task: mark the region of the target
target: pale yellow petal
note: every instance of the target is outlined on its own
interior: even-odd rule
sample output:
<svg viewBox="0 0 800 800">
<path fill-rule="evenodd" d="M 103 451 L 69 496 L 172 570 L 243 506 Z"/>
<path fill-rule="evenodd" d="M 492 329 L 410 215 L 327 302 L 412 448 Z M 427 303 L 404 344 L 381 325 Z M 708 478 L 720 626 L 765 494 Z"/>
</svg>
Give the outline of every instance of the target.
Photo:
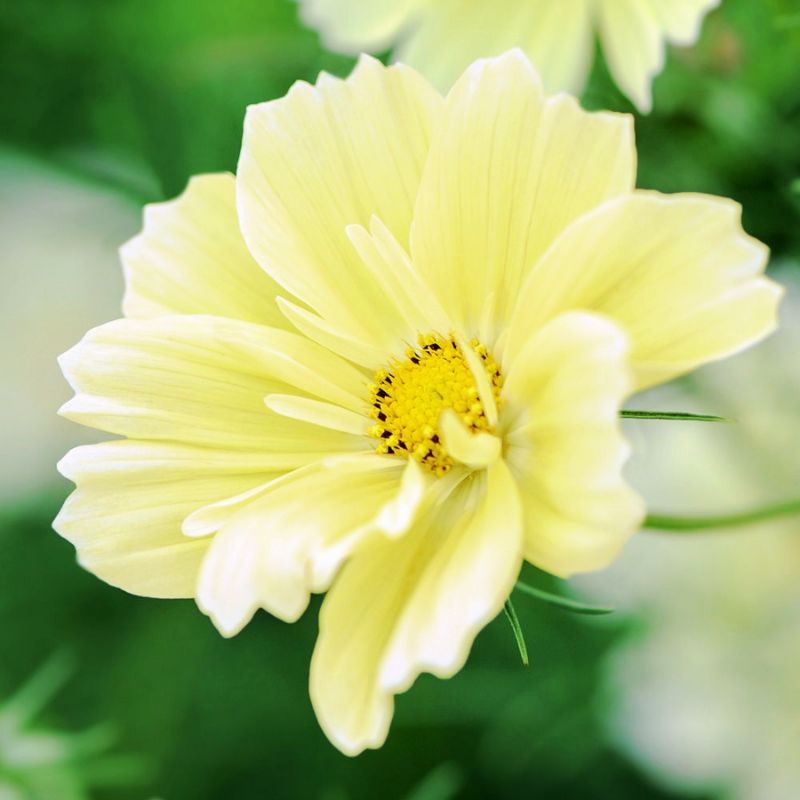
<svg viewBox="0 0 800 800">
<path fill-rule="evenodd" d="M 733 355 L 745 349 L 774 331 L 778 323 L 778 310 L 784 289 L 771 280 L 761 277 L 725 292 L 717 302 L 711 302 L 700 308 L 688 319 L 678 319 L 672 324 L 666 324 L 661 332 L 661 342 L 654 342 L 652 351 L 636 361 L 636 373 L 639 387 L 643 389 L 690 372 L 704 363 Z"/>
<path fill-rule="evenodd" d="M 680 46 L 689 46 L 698 40 L 705 15 L 720 5 L 721 0 L 649 0 L 664 32 L 669 41 Z"/>
<path fill-rule="evenodd" d="M 645 0 L 600 0 L 598 7 L 599 27 L 605 60 L 614 79 L 619 87 L 643 113 L 648 113 L 652 107 L 651 85 L 653 77 L 663 70 L 665 58 L 665 43 L 651 4 Z"/>
<path fill-rule="evenodd" d="M 447 454 L 460 463 L 473 468 L 483 468 L 491 464 L 501 456 L 502 442 L 498 437 L 483 431 L 474 433 L 466 427 L 459 416 L 451 409 L 445 409 L 440 417 L 439 424 Z"/>
<path fill-rule="evenodd" d="M 278 287 L 251 257 L 240 232 L 235 203 L 235 178 L 229 174 L 210 174 L 193 178 L 182 195 L 168 202 L 153 204 L 145 208 L 143 232 L 122 246 L 121 256 L 126 278 L 126 292 L 123 305 L 125 316 L 143 318 L 172 314 L 210 314 L 286 328 L 286 321 L 276 307 L 275 297 Z"/>
<path fill-rule="evenodd" d="M 76 547 L 80 564 L 108 583 L 136 594 L 168 598 L 194 596 L 197 575 L 209 542 L 188 539 L 181 532 L 181 523 L 188 514 L 211 501 L 239 493 L 269 480 L 270 476 L 297 467 L 299 458 L 199 448 L 181 445 L 123 440 L 80 447 L 69 452 L 59 464 L 59 471 L 78 486 L 65 503 L 54 524 L 55 529 Z"/>
<path fill-rule="evenodd" d="M 652 109 L 651 81 L 664 68 L 667 38 L 679 44 L 688 45 L 698 38 L 703 15 L 718 4 L 720 0 L 600 0 L 597 9 L 599 29 L 606 61 L 617 84 L 642 112 L 647 113 Z"/>
<path fill-rule="evenodd" d="M 562 235 L 531 272 L 522 290 L 503 358 L 508 362 L 533 333 L 555 315 L 571 309 L 595 310 L 614 318 L 630 336 L 637 389 L 664 381 L 705 363 L 734 353 L 768 334 L 774 328 L 781 289 L 762 276 L 768 257 L 768 249 L 742 231 L 739 206 L 731 201 L 700 195 L 664 195 L 648 192 L 638 192 L 612 201 L 577 221 Z"/>
<path fill-rule="evenodd" d="M 304 23 L 318 31 L 327 49 L 350 54 L 358 54 L 362 52 L 379 52 L 387 48 L 395 37 L 408 22 L 416 9 L 432 4 L 432 0 L 329 0 L 300 0 L 300 16 Z"/>
<path fill-rule="evenodd" d="M 118 320 L 90 331 L 80 343 L 61 358 L 61 367 L 77 394 L 61 410 L 65 417 L 109 432 L 130 437 L 178 441 L 228 449 L 317 454 L 346 451 L 365 447 L 361 438 L 291 420 L 268 411 L 263 398 L 272 393 L 305 394 L 323 398 L 355 411 L 364 411 L 365 377 L 345 362 L 301 336 L 284 331 L 226 319 L 200 316 L 163 317 L 146 320 Z"/>
<path fill-rule="evenodd" d="M 387 355 L 386 351 L 364 340 L 348 335 L 315 313 L 311 312 L 284 298 L 279 296 L 277 300 L 280 310 L 298 331 L 319 344 L 346 359 L 375 371 L 385 366 Z"/>
<path fill-rule="evenodd" d="M 586 83 L 594 56 L 593 5 L 595 0 L 573 0 L 567 4 L 562 0 L 535 0 L 530 3 L 531 14 L 535 13 L 535 19 L 530 23 L 524 39 L 520 38 L 519 44 L 531 59 L 542 79 L 546 91 L 551 94 L 562 90 L 579 97 Z"/>
<path fill-rule="evenodd" d="M 372 58 L 363 57 L 349 78 L 343 81 L 323 74 L 315 86 L 297 82 L 284 98 L 249 108 L 237 178 L 239 214 L 245 239 L 257 260 L 270 275 L 347 337 L 384 347 L 395 344 L 385 319 L 394 317 L 393 301 L 383 285 L 367 270 L 345 232 L 348 224 L 368 225 L 372 216 L 377 214 L 403 248 L 407 246 L 413 205 L 429 145 L 430 130 L 439 113 L 441 98 L 421 77 L 406 67 L 386 68 Z"/>
<path fill-rule="evenodd" d="M 644 511 L 640 498 L 626 485 L 621 470 L 629 452 L 620 428 L 619 411 L 631 384 L 627 363 L 627 340 L 622 330 L 604 317 L 575 311 L 557 318 L 527 342 L 510 368 L 503 393 L 503 424 L 506 429 L 506 458 L 519 485 L 525 516 L 525 557 L 537 567 L 562 577 L 606 566 L 641 523 Z"/>
<path fill-rule="evenodd" d="M 496 0 L 492 3 L 478 2 L 466 3 L 462 0 L 438 0 L 416 17 L 394 53 L 394 58 L 416 68 L 443 91 L 447 90 L 473 61 L 479 58 L 497 56 L 517 46 L 529 56 L 540 75 L 548 92 L 563 90 L 579 95 L 585 83 L 593 56 L 591 0 Z"/>
<path fill-rule="evenodd" d="M 489 425 L 495 426 L 498 419 L 498 411 L 494 393 L 494 389 L 486 368 L 476 352 L 460 334 L 455 336 L 460 350 L 468 366 L 472 376 Z"/>
<path fill-rule="evenodd" d="M 364 413 L 360 414 L 331 403 L 294 395 L 278 394 L 269 394 L 265 400 L 266 406 L 273 412 L 289 418 L 306 422 L 333 430 L 367 437 L 370 428 L 374 422 Z"/>
<path fill-rule="evenodd" d="M 237 513 L 285 483 L 294 481 L 305 474 L 298 469 L 286 472 L 270 481 L 236 495 L 227 497 L 196 510 L 183 521 L 182 530 L 188 537 L 202 537 L 220 531 Z M 383 533 L 389 536 L 397 535 L 405 530 L 407 512 L 416 508 L 422 492 L 432 479 L 430 474 L 421 470 L 416 462 L 408 460 L 403 468 L 403 475 L 398 492 L 391 503 L 384 506 L 374 525 Z M 327 470 L 332 474 L 339 469 L 361 471 L 368 466 L 371 471 L 396 471 L 402 464 L 400 459 L 363 451 L 358 453 L 343 453 L 326 456 L 304 466 L 306 471 L 311 473 Z M 400 512 L 394 505 L 408 500 L 405 512 Z"/>
<path fill-rule="evenodd" d="M 423 670 L 442 678 L 451 677 L 464 665 L 475 637 L 482 628 L 500 612 L 513 587 L 521 566 L 522 526 L 520 499 L 509 470 L 502 461 L 496 461 L 485 473 L 475 473 L 472 479 L 476 485 L 472 498 L 467 499 L 469 513 L 460 520 L 453 519 L 449 533 L 430 529 L 427 533 L 439 542 L 422 541 L 416 559 L 424 555 L 425 566 L 396 624 L 382 664 L 379 680 L 384 689 L 395 693 L 406 691 Z"/>
<path fill-rule="evenodd" d="M 391 357 L 402 358 L 409 343 L 416 341 L 420 331 L 450 331 L 453 327 L 441 306 L 414 268 L 409 256 L 390 231 L 374 214 L 368 228 L 355 224 L 346 226 L 345 232 L 360 260 L 363 273 L 362 278 L 382 288 L 383 300 L 379 325 L 380 331 L 375 327 L 368 337 L 358 339 L 343 332 L 342 328 L 280 297 L 279 308 L 299 331 L 336 353 L 374 371 L 384 367 Z"/>
<path fill-rule="evenodd" d="M 233 506 L 220 504 L 195 512 L 189 525 L 219 527 L 203 564 L 198 593 L 198 605 L 209 615 L 223 635 L 232 636 L 246 624 L 260 607 L 288 622 L 296 620 L 307 607 L 311 593 L 326 590 L 342 562 L 367 536 L 380 534 L 379 520 L 385 507 L 392 504 L 402 491 L 403 475 L 407 468 L 403 461 L 371 454 L 330 465 L 320 462 L 297 471 L 268 485 L 253 499 Z M 407 526 L 413 518 L 414 507 L 407 510 Z"/>
<path fill-rule="evenodd" d="M 367 270 L 375 281 L 382 284 L 394 307 L 394 315 L 384 317 L 384 325 L 391 330 L 393 340 L 404 338 L 405 342 L 415 342 L 417 333 L 433 331 L 446 332 L 452 330 L 452 325 L 443 308 L 414 267 L 409 256 L 389 230 L 378 217 L 373 216 L 370 221 L 369 230 L 359 225 L 348 226 L 347 233 Z M 404 352 L 405 346 L 401 345 L 393 353 L 397 358 Z"/>
<path fill-rule="evenodd" d="M 573 220 L 609 198 L 631 190 L 635 177 L 635 157 L 631 119 L 627 116 L 585 113 L 572 98 L 562 96 L 545 100 L 532 67 L 520 52 L 512 52 L 497 59 L 478 62 L 460 79 L 448 97 L 443 121 L 434 138 L 415 209 L 412 248 L 414 264 L 432 286 L 452 320 L 472 336 L 485 314 L 487 297 L 494 297 L 495 330 L 509 316 L 527 272 L 560 232 Z"/>
<path fill-rule="evenodd" d="M 423 496 L 432 479 L 414 459 L 408 459 L 403 471 L 403 475 L 399 490 L 393 499 L 383 505 L 375 520 L 376 527 L 388 537 L 394 538 L 405 533 L 412 523 L 423 500 Z"/>
<path fill-rule="evenodd" d="M 312 701 L 322 727 L 337 747 L 349 756 L 383 744 L 393 714 L 393 695 L 408 688 L 422 670 L 447 678 L 463 666 L 477 632 L 501 610 L 518 574 L 521 561 L 521 523 L 518 494 L 503 461 L 497 461 L 487 473 L 476 473 L 427 514 L 423 512 L 411 530 L 398 540 L 374 542 L 357 554 L 345 567 L 324 602 L 320 617 L 320 634 L 312 660 L 310 686 Z"/>
</svg>

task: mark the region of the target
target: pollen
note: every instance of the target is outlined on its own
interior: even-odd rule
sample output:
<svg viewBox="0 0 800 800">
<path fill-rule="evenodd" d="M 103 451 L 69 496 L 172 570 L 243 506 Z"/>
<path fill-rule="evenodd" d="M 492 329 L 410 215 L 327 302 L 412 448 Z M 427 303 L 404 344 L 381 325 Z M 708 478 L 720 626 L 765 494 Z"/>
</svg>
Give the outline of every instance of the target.
<svg viewBox="0 0 800 800">
<path fill-rule="evenodd" d="M 406 349 L 406 359 L 393 361 L 388 368 L 377 373 L 370 388 L 370 414 L 376 423 L 370 428 L 370 435 L 378 440 L 376 449 L 378 453 L 414 458 L 440 478 L 455 465 L 444 447 L 438 428 L 441 413 L 446 409 L 454 409 L 466 427 L 474 432 L 491 430 L 472 372 L 455 338 L 430 334 L 419 337 L 418 346 Z M 479 357 L 490 380 L 496 405 L 500 406 L 501 372 L 486 347 L 477 340 L 472 340 L 469 345 Z"/>
</svg>

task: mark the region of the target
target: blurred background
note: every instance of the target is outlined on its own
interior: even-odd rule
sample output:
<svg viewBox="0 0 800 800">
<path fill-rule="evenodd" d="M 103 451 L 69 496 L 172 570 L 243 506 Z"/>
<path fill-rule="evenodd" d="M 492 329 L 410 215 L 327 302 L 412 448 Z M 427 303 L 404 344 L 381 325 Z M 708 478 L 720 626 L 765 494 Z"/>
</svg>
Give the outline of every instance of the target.
<svg viewBox="0 0 800 800">
<path fill-rule="evenodd" d="M 119 315 L 122 285 L 116 250 L 140 225 L 142 204 L 177 195 L 193 173 L 235 169 L 245 105 L 283 95 L 295 78 L 313 80 L 321 69 L 345 76 L 354 62 L 322 51 L 315 34 L 302 28 L 291 0 L 19 0 L 0 5 L 0 286 L 0 443 L 0 800 L 280 800 L 284 798 L 442 800 L 453 798 L 693 798 L 697 800 L 797 800 L 800 796 L 800 519 L 788 518 L 744 530 L 688 535 L 641 533 L 611 571 L 574 582 L 574 594 L 615 605 L 618 613 L 601 620 L 576 617 L 521 596 L 515 601 L 533 660 L 523 669 L 506 622 L 500 617 L 480 635 L 466 670 L 447 684 L 425 676 L 400 702 L 386 747 L 351 761 L 332 749 L 316 725 L 307 695 L 307 668 L 316 632 L 316 606 L 294 627 L 260 614 L 238 638 L 224 641 L 190 601 L 163 602 L 133 597 L 106 586 L 76 566 L 73 549 L 52 532 L 50 523 L 70 487 L 54 472 L 57 458 L 90 435 L 54 415 L 69 393 L 54 360 L 90 327 Z M 743 203 L 745 228 L 773 248 L 773 273 L 789 285 L 800 284 L 800 8 L 796 0 L 722 0 L 693 50 L 671 50 L 665 72 L 655 83 L 655 114 L 637 120 L 641 186 L 667 191 L 701 191 L 730 196 Z M 641 422 L 628 429 L 637 452 L 628 472 L 656 512 L 729 512 L 800 493 L 800 289 L 791 288 L 780 334 L 747 354 L 636 400 L 633 406 L 730 415 L 737 425 Z M 583 101 L 587 107 L 632 111 L 598 62 Z"/>
</svg>

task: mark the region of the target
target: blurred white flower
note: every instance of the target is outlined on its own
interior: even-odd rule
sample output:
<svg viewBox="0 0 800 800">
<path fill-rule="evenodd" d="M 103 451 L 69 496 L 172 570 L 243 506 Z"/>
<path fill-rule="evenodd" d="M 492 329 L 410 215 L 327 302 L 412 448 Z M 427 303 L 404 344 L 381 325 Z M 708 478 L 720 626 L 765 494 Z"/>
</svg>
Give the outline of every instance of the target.
<svg viewBox="0 0 800 800">
<path fill-rule="evenodd" d="M 76 430 L 55 413 L 69 395 L 55 358 L 87 328 L 118 315 L 122 278 L 116 254 L 117 246 L 135 231 L 139 223 L 138 209 L 114 193 L 80 183 L 33 160 L 0 150 L 0 275 L 4 289 L 0 293 L 0 363 L 4 379 L 0 383 L 0 403 L 4 411 L 0 421 L 0 440 L 3 444 L 3 458 L 0 462 L 0 502 L 21 497 L 57 480 L 55 464 L 62 451 L 75 443 Z M 97 439 L 86 430 L 84 442 Z"/>
<path fill-rule="evenodd" d="M 497 55 L 517 46 L 522 49 L 536 66 L 549 93 L 560 91 L 580 94 L 587 82 L 593 61 L 596 39 L 600 41 L 610 73 L 620 88 L 644 114 L 652 110 L 652 81 L 665 67 L 667 44 L 688 47 L 698 40 L 705 15 L 720 4 L 720 0 L 495 0 L 491 3 L 457 0 L 298 0 L 304 22 L 319 32 L 326 47 L 346 54 L 377 53 L 391 47 L 393 59 L 416 68 L 441 90 L 445 92 L 468 65 L 478 58 Z"/>
<path fill-rule="evenodd" d="M 646 625 L 613 655 L 609 665 L 612 732 L 621 747 L 672 788 L 709 792 L 730 800 L 798 800 L 800 787 L 800 519 L 789 517 L 746 528 L 702 533 L 641 535 L 609 571 L 579 581 L 586 595 L 640 613 Z M 781 333 L 739 359 L 700 371 L 692 385 L 652 392 L 645 407 L 721 413 L 738 419 L 736 426 L 641 422 L 635 431 L 646 451 L 631 463 L 631 476 L 654 509 L 669 513 L 726 513 L 800 495 L 800 291 L 795 285 L 783 305 Z"/>
</svg>

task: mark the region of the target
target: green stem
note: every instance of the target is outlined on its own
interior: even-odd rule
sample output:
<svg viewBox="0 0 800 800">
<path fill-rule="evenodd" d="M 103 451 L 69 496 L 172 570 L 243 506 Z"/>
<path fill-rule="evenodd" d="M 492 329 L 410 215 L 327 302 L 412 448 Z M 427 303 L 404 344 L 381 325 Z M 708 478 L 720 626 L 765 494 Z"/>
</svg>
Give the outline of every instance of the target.
<svg viewBox="0 0 800 800">
<path fill-rule="evenodd" d="M 555 594 L 539 589 L 521 581 L 517 581 L 515 588 L 520 591 L 526 594 L 549 604 L 574 613 L 589 615 L 603 615 L 613 613 L 613 608 L 593 606 L 589 605 Z"/>
<path fill-rule="evenodd" d="M 668 531 L 681 532 L 742 526 L 779 517 L 800 514 L 800 499 L 790 500 L 749 511 L 727 515 L 709 516 L 677 516 L 654 514 L 648 515 L 644 522 L 643 527 Z"/>
<path fill-rule="evenodd" d="M 509 598 L 504 605 L 504 612 L 511 626 L 520 655 L 523 665 L 527 667 L 529 664 L 529 660 L 527 648 L 522 629 L 514 607 Z"/>
<path fill-rule="evenodd" d="M 686 421 L 699 422 L 706 422 L 729 423 L 734 422 L 731 419 L 715 415 L 697 414 L 685 412 L 668 412 L 637 410 L 621 410 L 620 417 L 627 419 L 652 420 Z"/>
</svg>

